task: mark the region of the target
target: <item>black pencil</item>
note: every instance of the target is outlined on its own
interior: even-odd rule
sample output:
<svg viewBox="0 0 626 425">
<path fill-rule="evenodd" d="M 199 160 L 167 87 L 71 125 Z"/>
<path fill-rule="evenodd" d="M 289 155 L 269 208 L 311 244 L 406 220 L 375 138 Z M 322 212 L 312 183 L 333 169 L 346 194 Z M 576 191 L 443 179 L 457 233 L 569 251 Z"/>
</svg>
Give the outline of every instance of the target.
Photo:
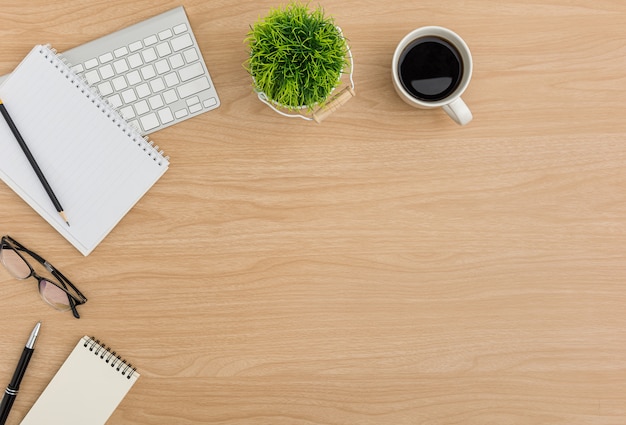
<svg viewBox="0 0 626 425">
<path fill-rule="evenodd" d="M 0 111 L 7 123 L 28 160 L 56 209 L 64 221 L 70 226 L 63 208 L 54 193 L 32 154 L 7 111 L 1 99 L 0 100 Z"/>
</svg>

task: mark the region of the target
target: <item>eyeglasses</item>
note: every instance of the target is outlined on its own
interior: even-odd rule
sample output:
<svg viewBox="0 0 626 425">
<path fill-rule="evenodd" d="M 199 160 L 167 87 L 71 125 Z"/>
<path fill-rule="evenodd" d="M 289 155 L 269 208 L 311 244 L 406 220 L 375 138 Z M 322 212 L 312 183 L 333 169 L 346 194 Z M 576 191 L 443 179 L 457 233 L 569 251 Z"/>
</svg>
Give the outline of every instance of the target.
<svg viewBox="0 0 626 425">
<path fill-rule="evenodd" d="M 75 306 L 87 303 L 87 298 L 60 272 L 43 258 L 34 252 L 28 249 L 6 234 L 2 237 L 0 247 L 0 260 L 7 270 L 16 278 L 20 280 L 24 280 L 32 277 L 37 280 L 39 293 L 44 301 L 56 309 L 62 311 L 72 310 L 74 317 L 80 318 Z M 56 280 L 38 275 L 22 253 L 27 254 L 41 264 Z"/>
</svg>

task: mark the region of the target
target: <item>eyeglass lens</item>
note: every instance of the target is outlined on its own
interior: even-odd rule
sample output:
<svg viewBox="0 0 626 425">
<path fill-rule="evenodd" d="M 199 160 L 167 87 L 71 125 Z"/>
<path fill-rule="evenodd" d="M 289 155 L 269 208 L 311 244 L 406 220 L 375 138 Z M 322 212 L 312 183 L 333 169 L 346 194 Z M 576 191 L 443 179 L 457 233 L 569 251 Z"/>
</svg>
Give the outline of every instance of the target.
<svg viewBox="0 0 626 425">
<path fill-rule="evenodd" d="M 45 279 L 40 279 L 39 284 L 39 292 L 43 299 L 54 308 L 58 310 L 66 310 L 70 308 L 69 300 L 69 296 L 55 284 Z"/>
<path fill-rule="evenodd" d="M 0 254 L 2 262 L 6 268 L 15 278 L 22 279 L 26 279 L 31 274 L 31 270 L 27 263 L 12 249 L 2 247 Z"/>
<path fill-rule="evenodd" d="M 60 310 L 69 310 L 70 304 L 68 294 L 52 282 L 43 278 L 39 278 L 38 290 L 42 298 L 55 309 Z M 10 273 L 17 279 L 27 279 L 31 274 L 31 269 L 22 257 L 21 257 L 12 249 L 3 247 L 0 250 L 0 258 L 3 264 Z"/>
</svg>

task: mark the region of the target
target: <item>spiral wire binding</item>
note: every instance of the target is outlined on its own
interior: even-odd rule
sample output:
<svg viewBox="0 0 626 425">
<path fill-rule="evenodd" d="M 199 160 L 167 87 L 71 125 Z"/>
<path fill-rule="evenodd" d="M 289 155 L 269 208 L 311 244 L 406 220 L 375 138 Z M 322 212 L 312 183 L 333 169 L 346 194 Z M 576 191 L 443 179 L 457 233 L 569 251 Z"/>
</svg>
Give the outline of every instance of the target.
<svg viewBox="0 0 626 425">
<path fill-rule="evenodd" d="M 86 348 L 96 356 L 98 356 L 118 372 L 121 372 L 121 376 L 126 376 L 127 379 L 131 379 L 132 375 L 136 372 L 136 368 L 134 367 L 120 356 L 108 346 L 94 337 L 88 339 L 83 345 Z"/>
<path fill-rule="evenodd" d="M 98 89 L 90 85 L 84 76 L 78 75 L 70 69 L 70 65 L 64 57 L 48 44 L 41 46 L 39 53 L 44 55 L 44 58 L 57 68 L 62 75 L 83 94 L 102 112 L 125 134 L 140 148 L 142 148 L 159 166 L 163 165 L 163 161 L 169 162 L 169 156 L 165 156 L 163 150 L 146 136 L 141 136 L 136 129 L 128 124 L 120 113 L 103 97 Z"/>
<path fill-rule="evenodd" d="M 291 118 L 300 118 L 308 121 L 312 121 L 315 119 L 301 114 L 289 114 L 282 111 L 277 107 L 275 103 L 270 100 L 264 92 L 259 91 L 257 94 L 259 100 L 267 105 L 273 110 L 279 114 L 286 117 Z M 347 50 L 350 63 L 350 71 L 349 76 L 350 86 L 353 91 L 355 87 L 353 76 L 354 72 L 354 62 L 351 50 L 348 43 L 346 43 Z M 339 32 L 343 37 L 343 33 L 340 27 L 336 27 L 338 28 Z"/>
</svg>

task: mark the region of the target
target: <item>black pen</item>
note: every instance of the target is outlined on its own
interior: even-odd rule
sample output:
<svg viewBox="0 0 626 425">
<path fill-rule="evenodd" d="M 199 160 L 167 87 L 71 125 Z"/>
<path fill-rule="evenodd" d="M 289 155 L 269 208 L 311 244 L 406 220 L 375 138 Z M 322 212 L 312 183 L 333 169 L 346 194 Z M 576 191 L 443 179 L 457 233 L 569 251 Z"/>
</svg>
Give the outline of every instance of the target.
<svg viewBox="0 0 626 425">
<path fill-rule="evenodd" d="M 28 160 L 56 209 L 64 221 L 70 226 L 63 208 L 55 195 L 36 161 L 9 114 L 1 99 L 0 100 L 0 112 L 3 116 Z"/>
<path fill-rule="evenodd" d="M 0 403 L 0 425 L 4 425 L 18 392 L 19 387 L 33 352 L 34 352 L 34 345 L 42 322 L 38 322 L 35 326 L 26 344 L 12 379 L 6 390 L 1 402 Z"/>
</svg>

